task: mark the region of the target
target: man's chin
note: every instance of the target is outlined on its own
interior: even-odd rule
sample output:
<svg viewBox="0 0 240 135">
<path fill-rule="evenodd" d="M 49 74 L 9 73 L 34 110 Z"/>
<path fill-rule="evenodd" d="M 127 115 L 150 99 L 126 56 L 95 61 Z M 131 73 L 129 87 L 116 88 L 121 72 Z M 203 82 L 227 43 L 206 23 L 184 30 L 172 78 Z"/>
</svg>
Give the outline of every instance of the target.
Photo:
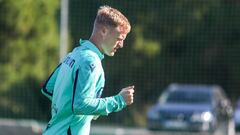
<svg viewBox="0 0 240 135">
<path fill-rule="evenodd" d="M 114 56 L 115 53 L 113 53 L 108 56 Z"/>
<path fill-rule="evenodd" d="M 114 56 L 115 52 L 111 52 L 108 56 Z"/>
</svg>

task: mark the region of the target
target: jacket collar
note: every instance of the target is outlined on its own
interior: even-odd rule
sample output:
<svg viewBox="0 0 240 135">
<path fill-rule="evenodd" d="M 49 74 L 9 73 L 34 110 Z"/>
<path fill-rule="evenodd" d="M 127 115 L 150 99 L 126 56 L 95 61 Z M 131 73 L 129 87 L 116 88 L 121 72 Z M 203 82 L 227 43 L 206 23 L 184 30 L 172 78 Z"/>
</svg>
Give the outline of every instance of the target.
<svg viewBox="0 0 240 135">
<path fill-rule="evenodd" d="M 97 45 L 95 45 L 91 42 L 88 40 L 84 40 L 80 39 L 79 42 L 80 45 L 84 46 L 93 51 L 98 55 L 101 60 L 104 58 L 104 54 L 95 46 Z"/>
</svg>

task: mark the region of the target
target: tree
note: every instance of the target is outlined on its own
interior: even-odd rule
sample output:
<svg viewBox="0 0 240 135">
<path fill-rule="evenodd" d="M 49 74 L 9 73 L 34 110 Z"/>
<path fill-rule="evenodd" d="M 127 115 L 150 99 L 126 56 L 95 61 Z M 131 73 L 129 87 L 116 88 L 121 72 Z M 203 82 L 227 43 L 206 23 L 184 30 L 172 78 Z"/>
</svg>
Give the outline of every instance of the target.
<svg viewBox="0 0 240 135">
<path fill-rule="evenodd" d="M 1 41 L 0 50 L 0 75 L 1 73 L 0 83 L 1 101 L 0 106 L 5 112 L 3 116 L 11 116 L 11 114 L 17 117 L 21 116 L 24 117 L 30 117 L 26 115 L 29 112 L 36 110 L 44 111 L 39 107 L 39 104 L 44 103 L 38 101 L 40 93 L 40 83 L 48 76 L 55 65 L 57 65 L 58 59 L 57 50 L 58 42 L 57 15 L 59 7 L 59 1 L 27 0 L 18 1 L 12 0 L 2 0 L 0 3 L 0 37 Z M 36 111 L 30 116 L 33 117 L 39 117 Z M 11 96 L 3 98 L 4 95 L 14 95 L 16 96 Z M 16 97 L 20 98 L 22 102 L 17 101 Z M 26 97 L 31 97 L 31 99 L 26 99 Z M 29 101 L 33 101 L 35 103 L 30 103 Z M 30 104 L 32 108 L 28 108 Z"/>
</svg>

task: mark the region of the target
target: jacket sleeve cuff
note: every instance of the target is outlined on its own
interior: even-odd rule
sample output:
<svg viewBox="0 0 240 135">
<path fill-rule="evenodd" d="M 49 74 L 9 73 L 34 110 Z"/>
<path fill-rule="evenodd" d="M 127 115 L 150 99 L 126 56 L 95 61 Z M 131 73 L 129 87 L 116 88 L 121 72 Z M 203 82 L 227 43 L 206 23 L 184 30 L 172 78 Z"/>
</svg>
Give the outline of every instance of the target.
<svg viewBox="0 0 240 135">
<path fill-rule="evenodd" d="M 121 110 L 127 106 L 127 105 L 123 97 L 119 94 L 115 96 L 114 97 L 114 98 L 117 103 L 117 105 L 114 111 L 115 112 L 121 111 Z"/>
</svg>

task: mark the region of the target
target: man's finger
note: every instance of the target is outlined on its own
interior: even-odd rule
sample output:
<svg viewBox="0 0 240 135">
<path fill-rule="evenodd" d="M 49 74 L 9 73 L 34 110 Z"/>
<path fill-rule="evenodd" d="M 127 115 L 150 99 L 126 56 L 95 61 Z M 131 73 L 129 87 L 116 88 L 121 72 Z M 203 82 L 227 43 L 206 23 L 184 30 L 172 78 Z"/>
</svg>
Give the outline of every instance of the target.
<svg viewBox="0 0 240 135">
<path fill-rule="evenodd" d="M 126 89 L 133 89 L 134 87 L 134 85 L 126 87 Z"/>
<path fill-rule="evenodd" d="M 135 92 L 133 91 L 135 90 L 131 89 L 128 91 L 132 94 Z"/>
</svg>

